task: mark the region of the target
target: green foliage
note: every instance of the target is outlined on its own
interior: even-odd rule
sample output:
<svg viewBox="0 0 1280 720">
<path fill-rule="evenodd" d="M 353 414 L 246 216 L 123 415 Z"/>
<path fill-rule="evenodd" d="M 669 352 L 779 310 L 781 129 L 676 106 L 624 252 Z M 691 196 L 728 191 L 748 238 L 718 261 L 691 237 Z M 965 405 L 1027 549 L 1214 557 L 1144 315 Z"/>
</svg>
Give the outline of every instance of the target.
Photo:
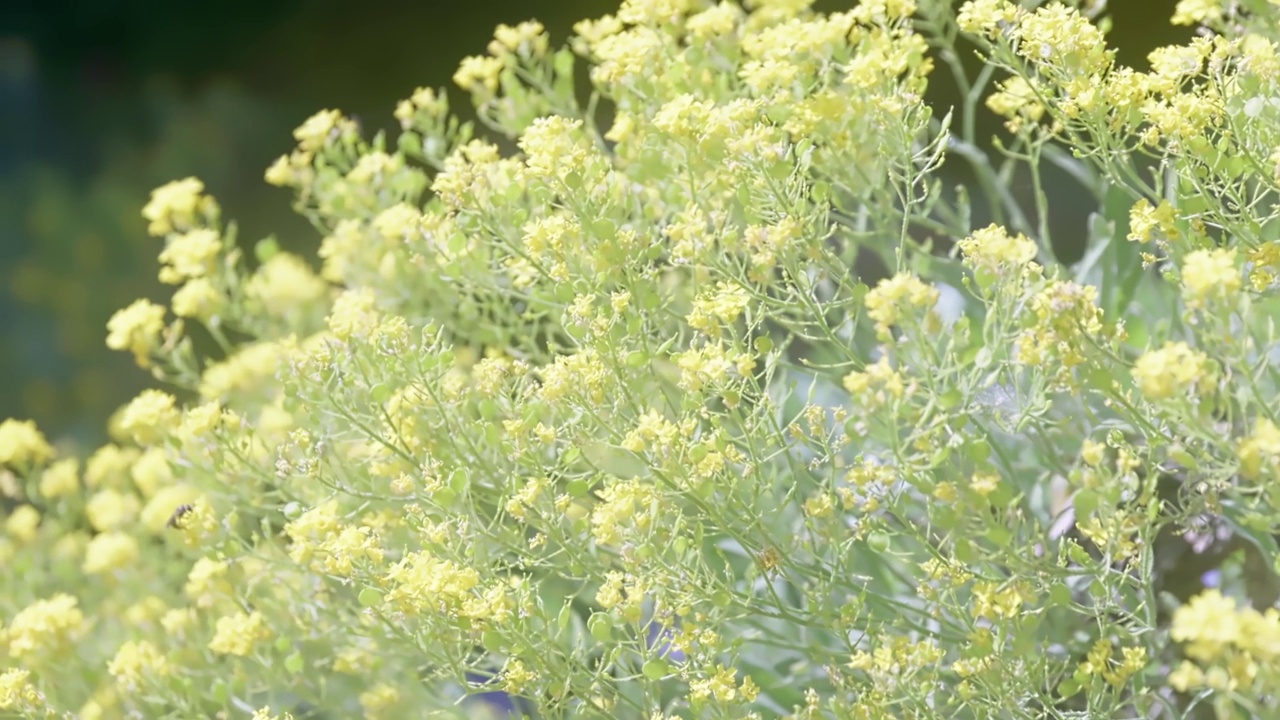
<svg viewBox="0 0 1280 720">
<path fill-rule="evenodd" d="M 1181 2 L 1176 20 L 1205 28 L 1188 46 L 1155 51 L 1150 73 L 1119 66 L 1087 12 L 1058 4 L 1024 8 L 998 0 L 870 0 L 845 13 L 815 15 L 804 2 L 720 3 L 626 0 L 616 16 L 581 23 L 566 49 L 555 50 L 537 23 L 499 27 L 487 55 L 465 59 L 453 80 L 473 96 L 481 128 L 453 117 L 444 92 L 421 88 L 395 109 L 403 134 L 366 139 L 342 112 L 322 110 L 296 129 L 297 148 L 267 169 L 266 181 L 295 190 L 295 208 L 319 230 L 321 272 L 268 238 L 247 259 L 219 205 L 194 177 L 159 187 L 142 213 L 163 245 L 160 280 L 178 287 L 168 308 L 140 299 L 111 318 L 107 343 L 199 400 L 184 405 L 165 389 L 145 390 L 112 420 L 115 440 L 84 463 L 60 459 L 30 422 L 0 424 L 0 464 L 9 467 L 4 612 L 0 706 L 31 717 L 352 717 L 456 716 L 501 704 L 540 718 L 1260 717 L 1275 714 L 1280 667 L 1275 482 L 1279 477 L 1276 194 L 1280 187 L 1280 61 L 1275 3 Z M 1076 178 L 1096 200 L 1083 260 L 1063 265 L 1049 236 L 1046 162 Z M 979 101 L 1008 120 L 995 154 L 981 153 L 975 127 Z M 941 69 L 965 92 L 959 108 L 930 108 L 923 91 Z M 967 162 L 974 187 L 944 188 L 938 168 Z M 1008 192 L 1014 175 L 1031 178 L 1029 207 Z M 212 335 L 221 353 L 198 351 L 190 326 Z M 588 60 L 590 89 L 576 87 L 575 56 Z M 999 223 L 976 227 L 971 194 Z M 976 50 L 986 62 L 971 78 L 961 57 Z"/>
</svg>

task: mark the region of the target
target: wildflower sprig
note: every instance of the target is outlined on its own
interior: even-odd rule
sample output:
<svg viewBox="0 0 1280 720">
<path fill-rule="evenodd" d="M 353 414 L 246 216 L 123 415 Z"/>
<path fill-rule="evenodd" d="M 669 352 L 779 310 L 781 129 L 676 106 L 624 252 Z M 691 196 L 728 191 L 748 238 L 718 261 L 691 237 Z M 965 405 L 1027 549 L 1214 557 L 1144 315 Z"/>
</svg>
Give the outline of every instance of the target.
<svg viewBox="0 0 1280 720">
<path fill-rule="evenodd" d="M 459 714 L 487 704 L 542 717 L 985 717 L 1005 714 L 1173 717 L 1208 697 L 1224 718 L 1270 709 L 1274 613 L 1225 600 L 1231 592 L 1273 605 L 1280 420 L 1272 406 L 1276 259 L 1270 235 L 1277 134 L 1268 95 L 1277 65 L 1265 9 L 1182 2 L 1174 21 L 1202 23 L 1207 31 L 1186 46 L 1157 50 L 1148 73 L 1119 66 L 1097 19 L 1067 4 L 869 0 L 830 15 L 790 1 L 625 0 L 614 15 L 582 22 L 561 49 L 536 21 L 498 28 L 485 54 L 464 59 L 453 79 L 476 104 L 479 125 L 457 119 L 443 90 L 419 88 L 394 108 L 401 135 L 368 138 L 340 110 L 319 111 L 295 131 L 296 147 L 265 172 L 317 229 L 317 264 L 263 240 L 247 258 L 217 203 L 194 178 L 161 187 L 145 209 L 172 302 L 139 301 L 113 317 L 106 340 L 170 385 L 143 392 L 112 420 L 114 440 L 83 463 L 61 456 L 30 422 L 0 424 L 1 569 L 16 590 L 0 602 L 0 709 L 26 714 L 231 716 Z M 1067 167 L 1099 203 L 1082 263 L 1062 266 L 1049 232 L 1043 162 Z M 975 226 L 969 193 L 944 187 L 937 171 L 957 159 L 969 164 L 994 223 Z M 964 96 L 955 110 L 925 103 L 936 68 L 945 68 Z M 995 153 L 981 152 L 976 120 L 983 104 L 1008 121 Z M 1219 574 L 1222 591 L 1187 590 L 1176 568 L 1202 562 Z M 1014 172 L 1030 171 L 1034 197 L 1026 208 L 1007 187 Z M 972 77 L 963 56 L 978 47 L 986 64 Z M 590 87 L 575 87 L 575 63 L 588 64 Z"/>
</svg>

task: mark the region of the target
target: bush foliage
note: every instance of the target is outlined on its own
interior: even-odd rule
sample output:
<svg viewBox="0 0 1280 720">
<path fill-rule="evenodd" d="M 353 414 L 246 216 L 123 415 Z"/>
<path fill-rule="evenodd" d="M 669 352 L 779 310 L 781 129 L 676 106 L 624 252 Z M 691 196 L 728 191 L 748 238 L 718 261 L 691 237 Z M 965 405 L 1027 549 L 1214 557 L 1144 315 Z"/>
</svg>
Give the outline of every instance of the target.
<svg viewBox="0 0 1280 720">
<path fill-rule="evenodd" d="M 443 90 L 419 89 L 394 109 L 403 132 L 369 139 L 340 111 L 320 111 L 296 129 L 297 147 L 265 172 L 318 230 L 320 270 L 266 239 L 246 258 L 218 204 L 193 177 L 158 188 L 142 212 L 161 247 L 159 280 L 176 287 L 167 305 L 139 299 L 109 321 L 107 345 L 130 354 L 159 381 L 111 418 L 114 441 L 83 460 L 61 456 L 29 421 L 0 424 L 0 489 L 5 494 L 0 709 L 21 717 L 407 718 L 491 714 L 597 718 L 1269 717 L 1280 711 L 1280 585 L 1275 572 L 1280 514 L 1280 355 L 1275 326 L 1280 268 L 1280 6 L 1273 0 L 1182 0 L 1172 22 L 1200 27 L 1192 42 L 1152 52 L 1148 71 L 1118 65 L 1097 4 L 866 0 L 845 13 L 815 14 L 807 0 L 626 0 L 615 15 L 580 23 L 560 50 L 536 22 L 499 27 L 486 55 L 464 59 L 453 80 L 472 96 L 480 124 L 455 119 Z M 1092 198 L 1083 260 L 1062 263 L 1050 238 L 1048 168 L 1071 176 Z M 956 108 L 930 107 L 923 92 L 942 76 L 963 92 Z M 975 127 L 984 105 L 1007 122 L 990 153 Z M 944 183 L 942 165 L 963 165 L 970 181 Z"/>
</svg>

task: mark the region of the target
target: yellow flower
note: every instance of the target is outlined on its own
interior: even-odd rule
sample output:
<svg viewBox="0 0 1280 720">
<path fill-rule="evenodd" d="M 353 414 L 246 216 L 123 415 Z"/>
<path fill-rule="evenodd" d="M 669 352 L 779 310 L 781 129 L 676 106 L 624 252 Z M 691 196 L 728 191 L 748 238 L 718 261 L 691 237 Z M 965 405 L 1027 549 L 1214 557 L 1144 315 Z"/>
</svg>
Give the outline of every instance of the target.
<svg viewBox="0 0 1280 720">
<path fill-rule="evenodd" d="M 1190 308 L 1202 308 L 1210 299 L 1227 300 L 1240 291 L 1242 286 L 1242 279 L 1240 271 L 1236 265 L 1236 249 L 1218 249 L 1193 251 L 1185 257 L 1181 268 L 1183 297 Z"/>
<path fill-rule="evenodd" d="M 27 543 L 34 539 L 38 531 L 41 518 L 40 512 L 34 507 L 26 503 L 13 510 L 4 523 L 6 532 L 12 537 L 20 542 Z"/>
<path fill-rule="evenodd" d="M 462 566 L 450 560 L 442 560 L 434 557 L 427 551 L 418 551 L 407 556 L 388 571 L 384 580 L 393 588 L 386 594 L 386 601 L 403 612 L 412 613 L 457 611 L 479 583 L 480 577 L 475 569 Z"/>
<path fill-rule="evenodd" d="M 127 350 L 133 353 L 138 364 L 143 367 L 149 367 L 150 361 L 148 355 L 160 346 L 160 334 L 164 327 L 165 308 L 145 299 L 139 299 L 127 307 L 116 312 L 110 319 L 107 325 L 108 333 L 106 344 L 112 350 Z"/>
<path fill-rule="evenodd" d="M 163 449 L 156 447 L 148 449 L 140 456 L 131 469 L 130 473 L 135 485 L 144 497 L 151 497 L 162 487 L 170 484 L 173 480 L 172 471 Z"/>
<path fill-rule="evenodd" d="M 19 668 L 9 668 L 0 674 L 0 710 L 17 710 L 30 717 L 38 717 L 44 715 L 45 700 L 43 694 L 31 684 L 30 671 Z"/>
<path fill-rule="evenodd" d="M 293 134 L 298 143 L 301 150 L 305 152 L 314 152 L 322 148 L 329 140 L 333 131 L 341 126 L 342 114 L 337 110 L 323 110 L 314 114 L 295 130 Z"/>
<path fill-rule="evenodd" d="M 1259 418 L 1249 436 L 1240 441 L 1237 452 L 1241 465 L 1240 473 L 1246 480 L 1256 480 L 1263 476 L 1264 470 L 1280 476 L 1280 427 L 1267 418 Z"/>
<path fill-rule="evenodd" d="M 85 557 L 82 567 L 83 571 L 89 575 L 106 573 L 126 567 L 134 563 L 139 554 L 139 548 L 136 540 L 130 535 L 121 531 L 113 531 L 96 535 L 89 543 L 85 551 Z"/>
<path fill-rule="evenodd" d="M 1020 9 L 1017 5 L 1006 0 L 969 0 L 960 7 L 957 17 L 958 26 L 964 31 L 970 33 L 990 35 L 1012 24 L 1018 16 Z"/>
<path fill-rule="evenodd" d="M 1183 342 L 1167 342 L 1162 348 L 1145 352 L 1135 363 L 1132 374 L 1144 396 L 1150 400 L 1157 401 L 1192 392 L 1203 394 L 1213 389 L 1212 365 L 1204 353 L 1192 349 Z"/>
<path fill-rule="evenodd" d="M 294 180 L 294 174 L 292 165 L 289 156 L 285 155 L 280 155 L 264 173 L 264 179 L 268 184 L 279 187 L 283 187 L 288 185 Z"/>
<path fill-rule="evenodd" d="M 1236 602 L 1232 599 L 1224 597 L 1218 589 L 1207 589 L 1176 610 L 1173 617 L 1170 636 L 1173 640 L 1186 644 L 1185 652 L 1191 658 L 1208 663 L 1215 661 L 1223 652 L 1240 641 L 1242 637 Z"/>
<path fill-rule="evenodd" d="M 265 620 L 259 612 L 248 614 L 241 611 L 229 616 L 222 617 L 217 620 L 213 639 L 208 644 L 209 649 L 216 653 L 240 656 L 247 656 L 252 653 L 257 644 L 270 638 L 272 633 L 266 625 Z"/>
<path fill-rule="evenodd" d="M 134 494 L 111 488 L 106 488 L 94 494 L 86 505 L 85 514 L 94 530 L 101 532 L 120 529 L 132 523 L 137 514 L 139 502 Z"/>
<path fill-rule="evenodd" d="M 527 668 L 519 659 L 510 659 L 504 666 L 500 674 L 502 688 L 507 692 L 518 696 L 526 691 L 527 687 L 538 678 L 538 673 Z"/>
<path fill-rule="evenodd" d="M 54 450 L 32 420 L 21 421 L 14 419 L 7 419 L 0 423 L 0 465 L 7 465 L 17 468 L 25 468 L 43 464 L 54 457 Z"/>
<path fill-rule="evenodd" d="M 913 316 L 917 323 L 926 318 L 937 319 L 934 310 L 939 298 L 939 291 L 910 273 L 900 273 L 891 278 L 883 279 L 866 296 L 864 300 L 868 316 L 875 321 L 877 336 L 886 341 L 891 339 L 890 327 L 903 324 Z M 916 314 L 922 312 L 924 318 Z"/>
<path fill-rule="evenodd" d="M 180 416 L 176 406 L 176 400 L 172 395 L 156 389 L 145 389 L 124 408 L 120 420 L 120 429 L 141 445 L 151 445 L 161 440 L 170 429 L 177 424 Z"/>
<path fill-rule="evenodd" d="M 145 528 L 153 533 L 160 533 L 168 529 L 170 521 L 179 507 L 186 505 L 193 505 L 203 495 L 199 489 L 187 484 L 168 485 L 158 488 L 150 498 L 140 515 L 140 522 Z M 183 522 L 184 528 L 187 523 Z"/>
<path fill-rule="evenodd" d="M 499 78 L 504 66 L 503 62 L 500 58 L 480 56 L 469 56 L 464 59 L 453 76 L 454 82 L 461 88 L 470 92 L 478 92 L 483 89 L 490 93 L 496 92 L 498 86 Z"/>
<path fill-rule="evenodd" d="M 546 54 L 549 46 L 549 38 L 543 25 L 536 21 L 525 21 L 514 27 L 503 24 L 498 25 L 494 34 L 494 41 L 490 42 L 488 48 L 489 52 L 494 55 L 500 55 L 504 52 L 511 52 L 523 57 L 540 57 Z"/>
<path fill-rule="evenodd" d="M 901 399 L 906 392 L 904 376 L 891 366 L 887 356 L 882 356 L 876 363 L 868 366 L 862 371 L 854 371 L 843 377 L 843 387 L 865 408 L 874 409 L 886 406 L 895 400 Z"/>
<path fill-rule="evenodd" d="M 122 487 L 128 483 L 132 466 L 141 454 L 137 448 L 124 448 L 110 443 L 100 448 L 92 454 L 86 464 L 84 479 L 87 487 L 95 489 L 101 487 Z"/>
<path fill-rule="evenodd" d="M 198 178 L 191 177 L 168 183 L 154 190 L 149 201 L 142 211 L 143 217 L 149 221 L 148 232 L 154 236 L 161 236 L 174 231 L 181 231 L 193 228 L 197 224 L 197 215 L 212 216 L 216 213 L 217 206 L 211 197 L 203 195 L 204 185 Z"/>
<path fill-rule="evenodd" d="M 171 306 L 175 316 L 185 318 L 192 318 L 208 322 L 223 311 L 228 302 L 226 296 L 207 278 L 195 278 L 187 282 L 173 294 Z"/>
<path fill-rule="evenodd" d="M 379 683 L 369 690 L 360 694 L 359 699 L 365 720 L 379 720 L 392 717 L 389 713 L 400 700 L 401 696 L 399 691 L 394 687 L 385 683 Z"/>
<path fill-rule="evenodd" d="M 1046 108 L 1041 104 L 1034 88 L 1022 76 L 1015 76 L 998 83 L 998 90 L 987 97 L 986 104 L 989 109 L 1007 120 L 1006 127 L 1012 132 L 1016 133 L 1023 128 L 1025 123 L 1037 123 L 1045 113 Z"/>
<path fill-rule="evenodd" d="M 160 269 L 159 279 L 166 284 L 179 284 L 188 279 L 202 277 L 214 271 L 215 262 L 222 249 L 222 241 L 217 231 L 201 228 L 170 238 L 166 247 L 159 255 L 159 260 L 165 266 Z"/>
<path fill-rule="evenodd" d="M 125 642 L 118 650 L 115 656 L 108 662 L 107 671 L 125 690 L 131 690 L 156 677 L 165 677 L 171 674 L 173 668 L 169 663 L 167 657 L 153 644 L 146 640 Z"/>
<path fill-rule="evenodd" d="M 1206 678 L 1201 668 L 1191 661 L 1183 660 L 1168 677 L 1169 686 L 1178 691 L 1184 693 L 1198 689 L 1205 684 Z"/>
<path fill-rule="evenodd" d="M 1016 51 L 1030 62 L 1056 65 L 1062 70 L 1078 76 L 1088 76 L 1101 73 L 1111 66 L 1105 36 L 1076 9 L 1059 2 L 1038 7 L 1034 12 L 1022 16 L 1019 25 L 1021 40 Z"/>
<path fill-rule="evenodd" d="M 301 257 L 282 252 L 275 255 L 257 270 L 246 284 L 245 291 L 247 297 L 254 301 L 272 317 L 283 317 L 306 308 L 318 302 L 327 294 L 328 286 Z"/>
<path fill-rule="evenodd" d="M 10 657 L 20 659 L 40 651 L 55 651 L 67 644 L 84 624 L 84 616 L 75 597 L 65 594 L 58 594 L 49 599 L 36 601 L 17 613 L 5 631 Z"/>
<path fill-rule="evenodd" d="M 1170 20 L 1173 25 L 1183 25 L 1206 24 L 1218 21 L 1223 17 L 1223 8 L 1221 0 L 1180 0 L 1175 7 L 1175 13 Z"/>
<path fill-rule="evenodd" d="M 47 499 L 52 499 L 73 494 L 79 489 L 79 460 L 75 458 L 66 458 L 52 464 L 44 470 L 41 475 L 38 490 L 41 496 Z"/>
</svg>

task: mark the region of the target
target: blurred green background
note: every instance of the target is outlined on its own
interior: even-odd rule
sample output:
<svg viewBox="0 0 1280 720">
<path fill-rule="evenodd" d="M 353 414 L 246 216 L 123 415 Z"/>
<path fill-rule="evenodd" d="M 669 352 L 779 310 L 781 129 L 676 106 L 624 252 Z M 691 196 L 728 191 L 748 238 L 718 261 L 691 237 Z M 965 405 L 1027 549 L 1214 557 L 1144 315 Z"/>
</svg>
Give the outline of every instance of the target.
<svg viewBox="0 0 1280 720">
<path fill-rule="evenodd" d="M 292 148 L 291 129 L 320 108 L 338 108 L 359 118 L 367 132 L 393 128 L 393 105 L 419 85 L 446 86 L 461 57 L 483 52 L 496 23 L 538 18 L 559 42 L 566 38 L 574 21 L 615 11 L 618 0 L 496 0 L 462 3 L 392 0 L 225 0 L 220 3 L 187 3 L 164 0 L 0 1 L 0 417 L 34 418 L 50 436 L 89 444 L 102 438 L 106 417 L 150 381 L 127 354 L 105 349 L 105 325 L 112 312 L 141 296 L 164 301 L 170 291 L 155 280 L 160 240 L 148 237 L 139 211 L 153 188 L 172 179 L 198 175 L 240 227 L 246 244 L 275 232 L 287 247 L 309 250 L 320 240 L 312 229 L 291 212 L 288 192 L 265 185 L 261 173 L 274 158 Z M 1111 9 L 1122 62 L 1144 67 L 1146 52 L 1157 46 L 1186 40 L 1191 31 L 1167 25 L 1175 0 L 1117 0 Z M 938 72 L 934 101 L 954 103 Z M 850 0 L 818 2 L 819 9 L 849 7 Z M 453 88 L 454 107 L 466 104 Z M 1083 224 L 1083 216 L 1060 221 Z"/>
</svg>

